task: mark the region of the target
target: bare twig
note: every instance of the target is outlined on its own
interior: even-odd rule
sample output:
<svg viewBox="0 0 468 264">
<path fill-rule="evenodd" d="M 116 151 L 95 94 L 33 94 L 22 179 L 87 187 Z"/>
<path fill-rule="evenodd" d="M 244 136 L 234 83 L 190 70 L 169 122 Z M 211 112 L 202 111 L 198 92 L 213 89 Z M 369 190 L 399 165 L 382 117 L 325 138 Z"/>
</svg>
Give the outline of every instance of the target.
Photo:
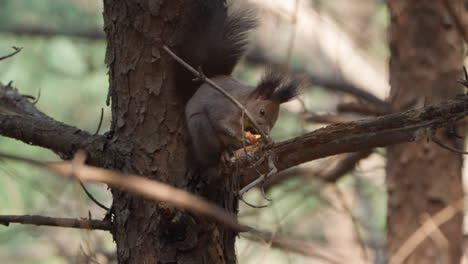
<svg viewBox="0 0 468 264">
<path fill-rule="evenodd" d="M 56 173 L 61 176 L 70 177 L 75 176 L 83 182 L 98 182 L 105 183 L 111 186 L 119 188 L 132 193 L 138 194 L 153 200 L 169 202 L 180 208 L 211 217 L 219 222 L 232 229 L 239 232 L 250 232 L 254 237 L 272 241 L 272 245 L 281 248 L 307 256 L 312 256 L 331 260 L 333 256 L 328 256 L 319 254 L 315 254 L 309 246 L 307 242 L 302 240 L 288 237 L 281 235 L 273 235 L 269 232 L 264 232 L 245 225 L 239 224 L 236 217 L 217 206 L 212 204 L 197 196 L 183 190 L 173 187 L 169 185 L 135 175 L 125 175 L 109 170 L 86 165 L 80 162 L 83 158 L 83 154 L 77 154 L 75 161 L 53 162 L 45 163 L 26 158 L 0 153 L 0 158 L 4 158 L 16 160 L 28 163 L 37 166 L 46 168 Z M 95 223 L 104 224 L 103 230 L 110 230 L 110 223 L 101 221 Z M 79 224 L 75 226 L 79 229 Z M 0 223 L 8 222 L 5 220 Z"/>
<path fill-rule="evenodd" d="M 82 188 L 90 200 L 91 200 L 97 205 L 103 209 L 107 211 L 109 211 L 109 208 L 104 205 L 97 200 L 87 189 L 84 184 L 80 181 L 79 182 L 79 183 Z"/>
<path fill-rule="evenodd" d="M 273 160 L 273 156 L 270 154 L 268 157 L 268 163 L 269 169 L 268 173 L 266 173 L 262 175 L 255 180 L 249 184 L 247 185 L 239 191 L 239 195 L 241 196 L 245 193 L 252 188 L 256 187 L 257 185 L 262 184 L 265 180 L 269 178 L 273 175 L 275 175 L 278 171 L 275 165 Z"/>
<path fill-rule="evenodd" d="M 228 213 L 219 207 L 207 202 L 201 198 L 192 194 L 166 184 L 135 175 L 125 175 L 109 170 L 77 163 L 73 164 L 73 162 L 68 161 L 43 163 L 35 160 L 19 157 L 3 153 L 0 153 L 0 157 L 29 163 L 37 166 L 44 167 L 62 176 L 69 177 L 75 177 L 83 182 L 96 182 L 105 183 L 111 186 L 124 189 L 129 192 L 136 193 L 153 200 L 169 202 L 178 207 L 209 216 L 215 219 L 231 228 L 240 232 L 250 231 L 252 228 L 240 225 L 234 215 Z"/>
<path fill-rule="evenodd" d="M 35 215 L 0 215 L 0 224 L 7 226 L 11 223 L 27 224 L 34 225 L 40 225 L 61 227 L 74 228 L 84 229 L 107 230 L 111 230 L 111 223 L 106 221 L 96 220 L 81 219 L 63 218 L 47 217 Z"/>
<path fill-rule="evenodd" d="M 41 90 L 40 86 L 38 90 L 38 94 L 37 96 L 32 103 L 34 105 L 35 105 L 39 102 L 41 95 Z"/>
<path fill-rule="evenodd" d="M 430 131 L 428 137 L 429 135 L 429 139 L 441 147 L 448 150 L 453 152 L 462 154 L 467 155 L 468 155 L 468 152 L 466 151 L 460 150 L 451 146 L 450 146 L 446 144 L 436 137 L 434 131 Z"/>
<path fill-rule="evenodd" d="M 233 97 L 222 88 L 210 79 L 208 78 L 200 71 L 195 70 L 194 68 L 184 61 L 173 52 L 166 46 L 163 46 L 163 48 L 170 56 L 187 69 L 191 72 L 200 80 L 207 83 L 216 90 L 222 94 L 227 98 L 242 111 L 243 111 L 249 120 L 255 128 L 261 135 L 265 142 L 269 144 L 272 142 L 269 136 L 263 130 L 258 124 L 253 117 L 249 112 L 238 100 Z"/>
<path fill-rule="evenodd" d="M 446 207 L 433 216 L 430 220 L 426 221 L 407 239 L 390 259 L 389 264 L 398 264 L 403 263 L 408 256 L 431 234 L 436 231 L 438 227 L 442 225 L 454 217 L 458 213 L 464 209 L 464 199 L 461 199 L 453 204 Z"/>
<path fill-rule="evenodd" d="M 369 257 L 367 253 L 367 250 L 364 239 L 362 237 L 359 231 L 359 221 L 354 215 L 351 209 L 348 205 L 346 201 L 345 197 L 342 191 L 336 185 L 332 185 L 333 189 L 345 212 L 351 220 L 352 223 L 354 228 L 353 228 L 355 235 L 357 241 L 361 249 L 362 254 L 363 258 L 366 262 L 369 262 Z"/>
<path fill-rule="evenodd" d="M 440 228 L 440 226 L 436 225 L 432 219 L 432 218 L 428 213 L 424 213 L 421 217 L 422 219 L 421 224 L 423 224 L 426 222 L 431 225 L 432 228 L 434 228 L 434 232 L 428 234 L 436 244 L 442 251 L 442 255 L 446 255 L 444 256 L 447 257 L 447 253 L 446 250 L 448 249 L 449 245 L 449 241 Z M 447 261 L 443 261 L 448 263 L 448 259 Z"/>
<path fill-rule="evenodd" d="M 14 50 L 15 51 L 11 53 L 3 56 L 1 58 L 0 56 L 0 61 L 3 60 L 4 60 L 13 56 L 20 52 L 22 49 L 23 48 L 13 47 L 12 47 Z"/>
<path fill-rule="evenodd" d="M 95 133 L 94 134 L 94 135 L 98 135 L 100 131 L 103 120 L 104 113 L 104 109 L 102 108 L 101 107 L 101 112 L 99 121 L 98 126 Z"/>
</svg>

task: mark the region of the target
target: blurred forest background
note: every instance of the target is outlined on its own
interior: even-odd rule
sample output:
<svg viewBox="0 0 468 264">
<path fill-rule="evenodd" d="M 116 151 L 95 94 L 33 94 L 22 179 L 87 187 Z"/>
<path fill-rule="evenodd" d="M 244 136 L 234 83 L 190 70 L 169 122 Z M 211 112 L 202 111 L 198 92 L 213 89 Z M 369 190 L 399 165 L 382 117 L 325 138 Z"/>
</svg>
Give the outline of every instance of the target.
<svg viewBox="0 0 468 264">
<path fill-rule="evenodd" d="M 0 0 L 0 54 L 10 53 L 12 45 L 24 48 L 19 54 L 0 63 L 0 81 L 5 84 L 11 81 L 20 92 L 38 98 L 37 108 L 56 119 L 94 133 L 97 129 L 103 107 L 104 111 L 103 123 L 99 133 L 104 133 L 109 129 L 110 108 L 106 106 L 108 79 L 104 62 L 106 44 L 102 36 L 102 2 L 97 0 Z M 261 1 L 249 1 L 258 5 L 261 25 L 253 37 L 252 53 L 261 48 L 272 53 L 266 56 L 279 63 L 287 63 L 293 68 L 331 79 L 354 84 L 384 99 L 388 92 L 387 73 L 388 47 L 386 33 L 388 22 L 388 12 L 384 1 L 370 0 L 349 1 L 343 0 Z M 335 184 L 324 184 L 318 176 L 334 165 L 339 156 L 311 162 L 300 168 L 307 170 L 290 177 L 266 189 L 266 195 L 273 200 L 270 204 L 257 189 L 250 192 L 244 198 L 254 205 L 269 204 L 267 208 L 257 209 L 241 203 L 240 218 L 242 222 L 291 235 L 318 245 L 326 241 L 328 247 L 360 260 L 368 258 L 367 263 L 381 263 L 385 240 L 386 196 L 384 181 L 384 149 L 377 149 L 354 170 L 343 177 Z M 19 163 L 0 160 L 0 214 L 34 214 L 47 216 L 102 219 L 105 212 L 88 199 L 77 183 L 64 180 L 44 171 Z M 111 235 L 106 232 L 20 225 L 12 225 L 8 227 L 0 226 L 0 263 L 80 263 L 80 259 L 90 256 L 98 263 L 112 263 L 115 249 Z M 298 101 L 288 103 L 281 113 L 280 119 L 273 132 L 275 140 L 284 139 L 324 126 L 319 122 L 304 122 L 304 116 L 336 112 L 337 104 L 351 100 L 348 95 L 320 86 L 311 86 Z M 268 243 L 254 243 L 247 237 L 241 236 L 237 244 L 238 263 L 319 263 L 299 255 L 272 249 Z M 0 137 L 0 152 L 47 161 L 60 159 L 49 150 L 27 145 L 9 138 Z M 247 61 L 235 69 L 237 77 L 253 84 L 261 77 L 262 69 Z M 99 201 L 107 205 L 111 204 L 111 196 L 106 186 L 88 185 L 89 189 Z M 284 13 L 298 15 L 297 23 L 284 19 Z M 361 245 L 372 249 L 370 256 L 362 256 Z M 347 120 L 360 119 L 360 115 L 342 115 Z"/>
</svg>

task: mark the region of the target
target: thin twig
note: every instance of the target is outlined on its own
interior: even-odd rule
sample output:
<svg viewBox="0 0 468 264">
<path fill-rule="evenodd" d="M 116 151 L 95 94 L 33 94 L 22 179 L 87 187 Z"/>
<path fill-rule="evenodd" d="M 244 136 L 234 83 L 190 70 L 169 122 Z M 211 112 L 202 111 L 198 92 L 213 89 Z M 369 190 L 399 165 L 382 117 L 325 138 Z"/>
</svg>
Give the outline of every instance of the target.
<svg viewBox="0 0 468 264">
<path fill-rule="evenodd" d="M 430 132 L 429 139 L 441 147 L 448 150 L 453 152 L 462 154 L 467 155 L 468 155 L 468 152 L 466 151 L 460 150 L 451 146 L 450 146 L 446 144 L 440 140 L 435 136 L 434 132 Z"/>
<path fill-rule="evenodd" d="M 80 181 L 79 182 L 79 183 L 82 188 L 90 200 L 94 202 L 97 205 L 103 209 L 107 211 L 109 211 L 109 208 L 104 205 L 97 200 L 87 189 L 84 184 Z"/>
<path fill-rule="evenodd" d="M 338 187 L 336 184 L 333 184 L 332 187 L 345 212 L 349 217 L 350 218 L 354 228 L 353 228 L 356 238 L 357 241 L 361 249 L 362 255 L 365 262 L 369 262 L 369 256 L 368 256 L 366 247 L 365 242 L 361 235 L 359 231 L 359 222 L 353 214 L 353 213 L 351 209 L 348 205 L 346 201 L 345 197 L 343 193 Z"/>
<path fill-rule="evenodd" d="M 143 196 L 152 200 L 163 201 L 171 203 L 180 208 L 186 209 L 212 218 L 218 222 L 238 232 L 248 232 L 257 238 L 265 240 L 272 240 L 273 246 L 301 254 L 305 256 L 312 256 L 327 259 L 337 256 L 316 255 L 315 249 L 309 247 L 308 242 L 298 239 L 276 234 L 275 236 L 269 232 L 263 232 L 249 226 L 240 224 L 235 216 L 225 211 L 221 208 L 208 202 L 201 198 L 188 192 L 157 181 L 134 175 L 125 175 L 109 170 L 86 165 L 76 162 L 74 168 L 71 161 L 45 163 L 30 159 L 2 153 L 0 153 L 0 157 L 16 160 L 24 162 L 47 169 L 61 176 L 70 177 L 74 175 L 84 182 L 98 182 L 105 183 L 111 186 L 123 189 L 123 190 Z M 93 220 L 90 222 L 106 225 L 101 229 L 106 230 L 110 230 L 110 222 Z M 70 225 L 66 227 L 75 227 L 79 228 L 80 225 Z M 340 262 L 331 262 L 334 263 L 342 263 Z"/>
<path fill-rule="evenodd" d="M 268 165 L 270 170 L 266 173 L 262 175 L 255 180 L 249 184 L 247 185 L 239 191 L 239 195 L 241 196 L 252 188 L 256 187 L 257 185 L 262 183 L 267 179 L 278 172 L 278 171 L 273 161 L 272 153 L 271 152 L 269 156 L 268 154 Z"/>
<path fill-rule="evenodd" d="M 467 70 L 465 66 L 463 66 L 464 74 L 464 78 L 466 79 L 463 79 L 457 80 L 457 82 L 464 86 L 466 88 L 468 88 L 468 74 Z"/>
<path fill-rule="evenodd" d="M 263 205 L 257 206 L 259 205 L 254 205 L 246 201 L 241 197 L 239 197 L 239 201 L 240 200 L 248 206 L 253 207 L 251 208 L 259 209 L 268 207 L 268 205 Z"/>
<path fill-rule="evenodd" d="M 233 97 L 222 88 L 206 76 L 201 72 L 196 70 L 170 50 L 167 46 L 164 45 L 163 48 L 170 56 L 187 69 L 191 72 L 200 80 L 207 83 L 216 90 L 222 94 L 238 107 L 242 111 L 244 111 L 246 116 L 258 132 L 259 132 L 266 143 L 271 144 L 272 142 L 269 136 L 263 130 L 258 124 L 253 117 L 249 112 L 238 100 Z"/>
<path fill-rule="evenodd" d="M 38 93 L 38 94 L 36 98 L 33 102 L 30 102 L 34 105 L 37 104 L 41 96 L 41 90 L 42 90 L 39 86 Z"/>
<path fill-rule="evenodd" d="M 100 131 L 103 120 L 104 110 L 105 109 L 101 108 L 101 113 L 99 121 L 98 126 L 95 133 L 94 134 L 94 135 L 98 135 L 98 134 Z"/>
<path fill-rule="evenodd" d="M 34 215 L 0 215 L 0 224 L 7 226 L 11 223 L 51 226 L 73 228 L 85 229 L 104 230 L 111 230 L 111 223 L 106 221 L 82 219 L 62 218 L 49 217 Z"/>
<path fill-rule="evenodd" d="M 69 161 L 45 163 L 30 159 L 16 156 L 4 153 L 0 153 L 0 157 L 25 162 L 37 166 L 45 168 L 61 176 L 70 177 L 75 177 L 81 181 L 86 182 L 96 182 L 105 183 L 111 186 L 124 189 L 129 192 L 139 194 L 150 199 L 169 202 L 180 208 L 203 214 L 213 218 L 231 228 L 239 232 L 245 232 L 253 230 L 253 228 L 239 224 L 234 215 L 226 212 L 221 208 L 208 202 L 203 199 L 188 192 L 163 183 L 135 175 L 123 175 L 117 172 L 101 168 L 85 165 L 73 164 Z"/>
<path fill-rule="evenodd" d="M 107 211 L 109 211 L 109 208 L 105 206 L 98 201 L 94 197 L 87 189 L 83 183 L 75 173 L 78 168 L 79 167 L 84 164 L 84 163 L 86 159 L 86 155 L 82 152 L 78 152 L 72 160 L 71 162 L 72 166 L 72 176 L 78 180 L 80 184 L 80 185 L 88 197 L 90 199 L 96 204 L 102 208 Z"/>
<path fill-rule="evenodd" d="M 461 212 L 464 208 L 464 197 L 453 204 L 449 205 L 437 213 L 438 214 L 433 215 L 430 221 L 426 221 L 404 242 L 396 252 L 390 259 L 389 264 L 398 264 L 403 263 L 410 254 L 431 234 L 438 229 L 438 227 L 442 225 L 454 217 L 457 213 Z"/>
<path fill-rule="evenodd" d="M 4 60 L 13 56 L 20 52 L 23 48 L 22 47 L 20 48 L 13 46 L 15 47 L 12 47 L 15 51 L 9 54 L 5 55 L 1 57 L 0 56 L 0 61 L 3 60 Z"/>
</svg>

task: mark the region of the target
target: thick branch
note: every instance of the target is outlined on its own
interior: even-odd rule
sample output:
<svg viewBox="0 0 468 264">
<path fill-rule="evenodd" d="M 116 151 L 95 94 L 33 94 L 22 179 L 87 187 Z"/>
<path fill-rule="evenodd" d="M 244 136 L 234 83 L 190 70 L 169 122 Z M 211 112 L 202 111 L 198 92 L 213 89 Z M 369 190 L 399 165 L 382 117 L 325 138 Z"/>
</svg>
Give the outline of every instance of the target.
<svg viewBox="0 0 468 264">
<path fill-rule="evenodd" d="M 0 83 L 0 135 L 16 139 L 24 142 L 28 144 L 35 145 L 50 149 L 58 154 L 65 159 L 69 158 L 79 149 L 86 149 L 91 152 L 89 147 L 94 143 L 105 140 L 104 136 L 94 136 L 87 132 L 60 122 L 53 119 L 41 112 L 24 96 L 19 94 L 16 89 L 9 86 L 5 86 Z"/>
<path fill-rule="evenodd" d="M 15 223 L 24 224 L 50 226 L 63 227 L 70 228 L 89 229 L 106 230 L 110 230 L 111 226 L 110 222 L 107 222 L 99 220 L 77 219 L 67 218 L 63 218 L 47 217 L 35 215 L 0 215 L 0 224 L 7 226 L 11 223 Z"/>
<path fill-rule="evenodd" d="M 344 123 L 334 124 L 286 141 L 279 142 L 262 150 L 254 147 L 249 149 L 251 155 L 261 157 L 265 150 L 274 152 L 277 157 L 276 166 L 278 170 L 283 170 L 300 164 L 309 161 L 333 155 L 386 146 L 399 143 L 413 141 L 418 139 L 425 134 L 426 127 L 438 127 L 450 124 L 462 118 L 468 114 L 468 96 L 464 95 L 456 99 L 441 104 L 429 106 L 421 109 L 411 110 L 405 112 L 387 115 L 377 118 Z M 247 166 L 252 163 L 244 157 L 243 150 L 239 150 L 233 161 L 238 165 Z M 256 177 L 254 172 L 245 177 L 244 185 L 250 182 Z"/>
</svg>

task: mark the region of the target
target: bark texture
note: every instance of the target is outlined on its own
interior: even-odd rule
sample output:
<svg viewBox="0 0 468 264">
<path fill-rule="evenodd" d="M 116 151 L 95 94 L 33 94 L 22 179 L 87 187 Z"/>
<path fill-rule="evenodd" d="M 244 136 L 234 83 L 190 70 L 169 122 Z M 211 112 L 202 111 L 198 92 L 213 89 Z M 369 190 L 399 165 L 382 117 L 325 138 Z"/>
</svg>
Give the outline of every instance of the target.
<svg viewBox="0 0 468 264">
<path fill-rule="evenodd" d="M 173 76 L 173 61 L 162 49 L 163 45 L 173 46 L 178 44 L 182 27 L 188 23 L 191 6 L 198 1 L 177 0 L 165 1 L 141 0 L 104 0 L 104 20 L 108 44 L 106 56 L 106 62 L 109 68 L 110 96 L 112 103 L 112 140 L 114 144 L 128 146 L 122 163 L 115 169 L 146 176 L 201 195 L 232 212 L 236 210 L 237 204 L 229 182 L 225 186 L 222 182 L 215 188 L 211 189 L 200 183 L 189 164 L 183 103 L 180 97 L 180 91 L 176 91 Z M 167 204 L 150 202 L 127 193 L 113 189 L 115 215 L 113 233 L 117 246 L 119 263 L 235 263 L 234 245 L 235 233 L 227 230 L 206 218 L 176 209 Z"/>
<path fill-rule="evenodd" d="M 408 107 L 428 105 L 452 98 L 463 91 L 461 87 L 454 82 L 461 77 L 463 57 L 463 44 L 460 32 L 457 28 L 453 18 L 445 7 L 443 0 L 425 1 L 394 0 L 389 2 L 391 17 L 390 39 L 391 57 L 390 63 L 391 99 L 395 111 L 401 111 Z M 462 181 L 462 156 L 449 151 L 427 141 L 420 141 L 387 147 L 387 158 L 388 216 L 387 220 L 388 232 L 387 250 L 389 257 L 395 254 L 407 239 L 420 226 L 425 214 L 431 215 L 463 198 Z M 462 213 L 459 213 L 440 228 L 448 243 L 447 247 L 428 237 L 403 263 L 460 263 L 462 239 Z M 441 131 L 438 135 L 446 143 L 459 149 L 463 148 L 462 141 Z M 462 1 L 450 0 L 457 3 L 462 8 Z"/>
</svg>

